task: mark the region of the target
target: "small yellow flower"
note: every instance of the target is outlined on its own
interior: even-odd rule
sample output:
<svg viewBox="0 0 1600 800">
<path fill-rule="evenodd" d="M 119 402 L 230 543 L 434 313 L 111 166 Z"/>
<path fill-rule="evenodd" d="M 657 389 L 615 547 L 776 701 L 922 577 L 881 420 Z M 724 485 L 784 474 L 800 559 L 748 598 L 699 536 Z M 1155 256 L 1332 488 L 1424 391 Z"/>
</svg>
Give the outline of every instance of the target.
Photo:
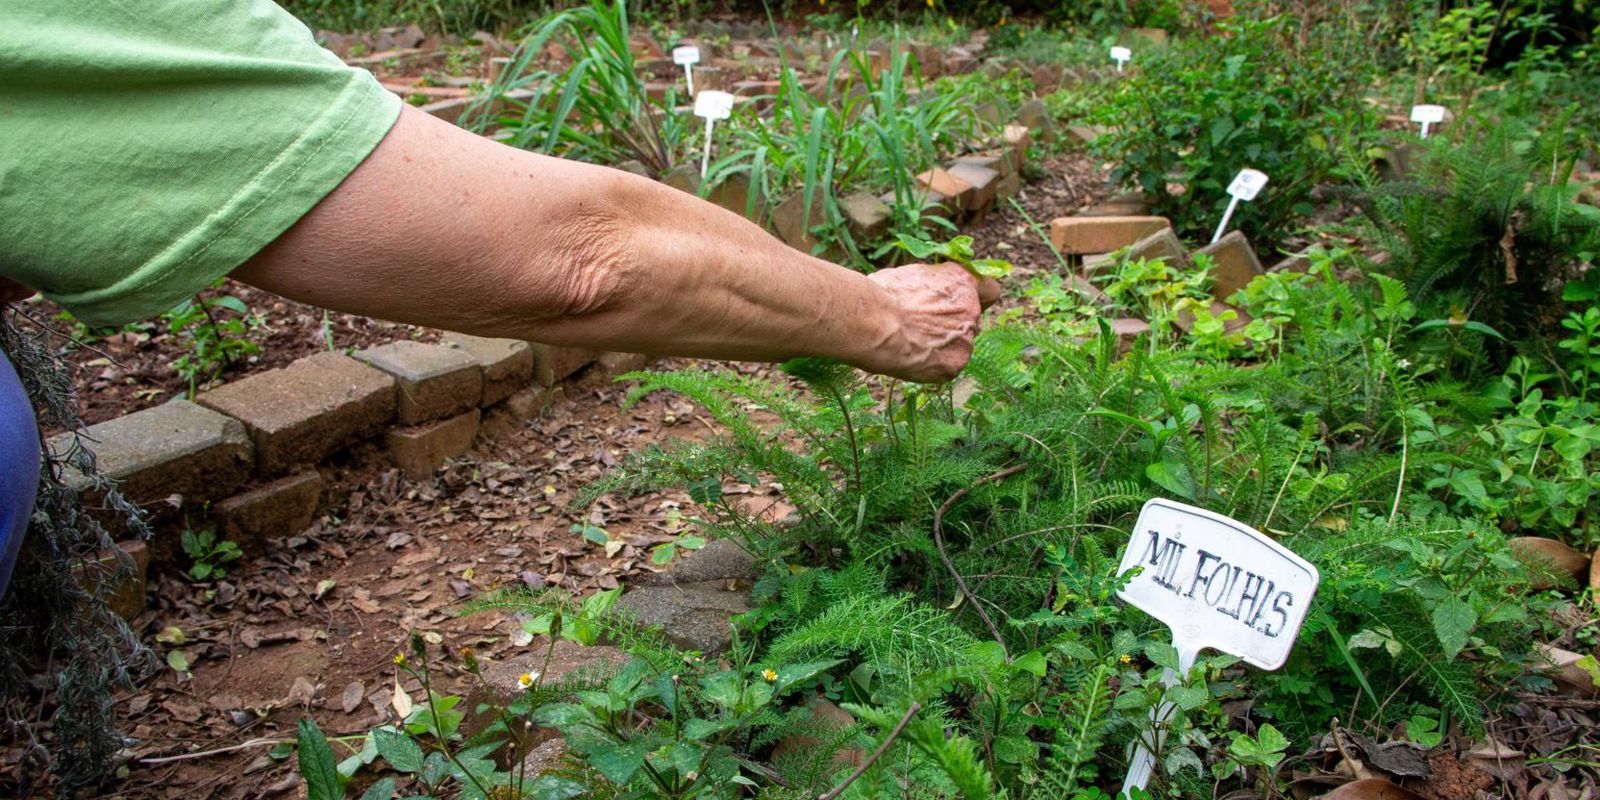
<svg viewBox="0 0 1600 800">
<path fill-rule="evenodd" d="M 1119 661 L 1123 664 L 1127 664 L 1131 663 L 1131 656 L 1127 654 L 1123 654 L 1119 657 Z"/>
<path fill-rule="evenodd" d="M 927 7 L 931 9 L 935 7 L 935 0 L 927 0 Z"/>
<path fill-rule="evenodd" d="M 518 679 L 518 683 L 521 688 L 526 689 L 530 688 L 533 685 L 535 678 L 532 673 L 523 673 Z"/>
<path fill-rule="evenodd" d="M 775 682 L 778 677 L 778 673 L 774 670 L 769 668 L 762 671 L 762 677 L 768 682 Z"/>
<path fill-rule="evenodd" d="M 397 653 L 394 658 L 394 664 L 404 667 L 406 663 L 406 657 L 404 653 Z"/>
</svg>

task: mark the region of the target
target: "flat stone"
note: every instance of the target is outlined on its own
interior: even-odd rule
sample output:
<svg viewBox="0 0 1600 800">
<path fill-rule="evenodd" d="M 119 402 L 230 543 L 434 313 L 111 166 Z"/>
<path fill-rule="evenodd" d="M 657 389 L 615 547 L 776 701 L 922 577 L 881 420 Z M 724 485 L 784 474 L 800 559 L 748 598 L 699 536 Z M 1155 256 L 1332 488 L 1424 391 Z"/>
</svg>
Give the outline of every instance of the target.
<svg viewBox="0 0 1600 800">
<path fill-rule="evenodd" d="M 1170 228 L 1170 223 L 1163 217 L 1086 217 L 1079 216 L 1057 218 L 1050 223 L 1051 241 L 1060 253 L 1080 255 L 1107 253 L 1125 248 L 1165 228 Z"/>
<path fill-rule="evenodd" d="M 539 383 L 547 387 L 552 387 L 595 362 L 601 354 L 599 351 L 534 342 L 529 342 L 534 360 L 533 378 Z"/>
<path fill-rule="evenodd" d="M 1116 253 L 1084 258 L 1083 272 L 1086 277 L 1093 279 L 1114 271 L 1120 260 L 1130 261 L 1142 259 L 1148 261 L 1158 260 L 1171 264 L 1184 264 L 1186 257 L 1186 250 L 1171 228 L 1163 227 Z"/>
<path fill-rule="evenodd" d="M 933 192 L 954 200 L 958 209 L 971 209 L 974 195 L 974 187 L 969 183 L 953 175 L 947 169 L 935 168 L 916 176 L 917 183 Z"/>
<path fill-rule="evenodd" d="M 691 584 L 717 584 L 725 588 L 732 584 L 751 584 L 761 573 L 761 563 L 739 544 L 731 539 L 718 539 L 710 542 L 703 548 L 674 563 L 670 569 L 657 573 L 643 573 L 632 579 L 633 586 L 683 586 Z"/>
<path fill-rule="evenodd" d="M 765 214 L 765 205 L 758 189 L 753 192 L 749 176 L 746 172 L 736 172 L 728 175 L 708 193 L 707 198 L 710 202 L 753 221 L 759 222 Z"/>
<path fill-rule="evenodd" d="M 1127 353 L 1138 337 L 1149 333 L 1151 329 L 1149 323 L 1143 320 L 1135 318 L 1118 318 L 1110 321 L 1109 325 L 1116 339 L 1119 353 Z"/>
<path fill-rule="evenodd" d="M 721 67 L 698 65 L 693 68 L 695 92 L 706 90 L 716 90 L 721 91 L 725 90 L 727 79 L 727 74 Z"/>
<path fill-rule="evenodd" d="M 1246 237 L 1240 231 L 1231 231 L 1217 241 L 1197 251 L 1211 256 L 1214 261 L 1212 295 L 1217 298 L 1225 300 L 1250 283 L 1255 277 L 1263 274 L 1262 265 Z"/>
<path fill-rule="evenodd" d="M 315 464 L 330 454 L 376 433 L 396 417 L 396 380 L 389 375 L 341 353 L 326 352 L 305 357 L 286 367 L 259 373 L 200 395 L 196 402 L 243 422 L 255 446 L 257 475 L 276 475 L 298 464 Z"/>
<path fill-rule="evenodd" d="M 967 155 L 956 159 L 956 163 L 961 163 L 992 170 L 1004 177 L 1014 171 L 1012 162 L 1001 151 L 1000 153 Z"/>
<path fill-rule="evenodd" d="M 863 192 L 855 192 L 841 199 L 840 206 L 852 236 L 861 241 L 870 241 L 883 236 L 887 232 L 892 213 L 890 206 L 878 198 Z"/>
<path fill-rule="evenodd" d="M 607 352 L 600 355 L 596 365 L 609 378 L 613 379 L 620 375 L 646 369 L 653 360 L 649 355 L 637 353 Z"/>
<path fill-rule="evenodd" d="M 994 204 L 998 190 L 1001 176 L 998 170 L 977 165 L 967 161 L 958 160 L 947 166 L 947 172 L 954 178 L 971 186 L 972 192 L 967 206 L 968 210 L 977 210 L 986 209 Z"/>
<path fill-rule="evenodd" d="M 648 628 L 657 628 L 674 644 L 684 649 L 700 651 L 708 656 L 720 655 L 729 648 L 732 635 L 731 616 L 749 611 L 751 607 L 747 592 L 712 588 L 703 583 L 685 587 L 669 586 L 644 586 L 632 588 L 619 599 L 615 607 L 617 612 Z"/>
<path fill-rule="evenodd" d="M 935 216 L 949 219 L 952 215 L 956 202 L 943 194 L 924 187 L 914 187 L 910 190 L 913 194 L 912 201 L 920 200 L 921 204 L 920 212 L 922 216 Z M 890 206 L 900 202 L 892 191 L 879 196 L 879 200 Z"/>
<path fill-rule="evenodd" d="M 117 481 L 125 498 L 152 511 L 166 513 L 172 508 L 164 499 L 179 494 L 186 503 L 201 503 L 223 498 L 250 478 L 255 450 L 243 423 L 187 400 L 178 399 L 88 427 L 82 439 L 94 456 L 98 472 Z M 90 479 L 70 468 L 62 475 L 65 485 L 76 491 L 94 493 Z M 65 453 L 74 440 L 69 433 L 52 437 L 48 447 L 52 453 Z"/>
<path fill-rule="evenodd" d="M 530 786 L 548 771 L 560 768 L 568 748 L 563 737 L 557 736 L 547 740 L 531 749 L 523 759 L 520 774 L 523 778 L 525 787 Z"/>
<path fill-rule="evenodd" d="M 1294 254 L 1283 259 L 1268 269 L 1269 272 L 1279 272 L 1308 273 L 1311 266 L 1311 259 L 1303 254 Z"/>
<path fill-rule="evenodd" d="M 472 448 L 480 423 L 480 409 L 473 408 L 467 412 L 448 419 L 405 428 L 395 428 L 388 433 L 387 440 L 391 456 L 403 473 L 414 479 L 428 477 L 448 459 L 459 457 Z"/>
<path fill-rule="evenodd" d="M 441 337 L 440 344 L 459 350 L 475 362 L 480 369 L 482 388 L 479 405 L 485 407 L 496 404 L 512 394 L 528 386 L 533 376 L 534 359 L 532 348 L 525 342 L 519 340 L 477 337 L 448 331 Z"/>
<path fill-rule="evenodd" d="M 1004 174 L 997 184 L 996 197 L 1000 199 L 1007 198 L 1014 196 L 1020 191 L 1021 185 L 1021 177 L 1019 173 L 1013 171 L 1008 174 Z"/>
<path fill-rule="evenodd" d="M 1047 143 L 1053 141 L 1055 137 L 1055 120 L 1041 99 L 1033 98 L 1018 108 L 1016 117 L 1018 122 L 1029 129 L 1036 140 Z"/>
<path fill-rule="evenodd" d="M 356 358 L 394 377 L 398 383 L 397 420 L 403 424 L 417 424 L 459 414 L 467 409 L 477 407 L 482 394 L 483 376 L 477 361 L 462 350 L 443 345 L 400 340 L 355 353 Z"/>
<path fill-rule="evenodd" d="M 99 592 L 108 609 L 130 623 L 145 610 L 147 601 L 147 582 L 150 554 L 145 542 L 129 540 L 115 543 L 118 553 L 108 550 L 91 560 L 86 571 L 86 589 L 91 593 Z M 124 563 L 129 566 L 128 572 L 120 572 Z"/>
<path fill-rule="evenodd" d="M 1055 92 L 1061 86 L 1063 72 L 1059 64 L 1042 64 L 1034 68 L 1030 76 L 1035 86 L 1035 90 L 1043 95 Z"/>
<path fill-rule="evenodd" d="M 566 639 L 557 639 L 552 649 L 547 638 L 538 638 L 508 658 L 482 666 L 483 680 L 494 699 L 503 704 L 520 697 L 526 690 L 518 683 L 523 674 L 540 674 L 539 682 L 546 686 L 579 679 L 605 681 L 633 657 L 619 648 L 604 645 L 584 646 Z"/>
<path fill-rule="evenodd" d="M 1005 154 L 1012 162 L 1013 171 L 1020 172 L 1026 160 L 1032 137 L 1031 129 L 1025 126 L 1017 125 L 1006 125 L 1002 132 L 1002 141 Z"/>
<path fill-rule="evenodd" d="M 233 496 L 216 505 L 215 510 L 223 537 L 246 546 L 250 543 L 299 533 L 310 526 L 320 501 L 323 483 L 320 473 L 314 469 L 309 469 Z"/>
<path fill-rule="evenodd" d="M 774 226 L 782 240 L 794 248 L 809 254 L 820 243 L 811 230 L 825 223 L 826 219 L 822 198 L 815 198 L 810 205 L 809 215 L 805 206 L 805 192 L 795 192 L 774 210 Z"/>
<path fill-rule="evenodd" d="M 661 182 L 666 185 L 692 195 L 698 195 L 701 181 L 698 165 L 686 164 L 678 165 L 662 176 Z"/>
</svg>

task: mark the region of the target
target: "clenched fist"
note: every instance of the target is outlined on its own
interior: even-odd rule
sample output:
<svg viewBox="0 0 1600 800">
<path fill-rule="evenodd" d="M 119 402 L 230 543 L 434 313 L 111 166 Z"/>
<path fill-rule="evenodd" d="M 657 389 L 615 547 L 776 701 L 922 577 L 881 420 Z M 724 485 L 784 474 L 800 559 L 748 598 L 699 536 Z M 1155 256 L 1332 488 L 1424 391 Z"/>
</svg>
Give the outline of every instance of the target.
<svg viewBox="0 0 1600 800">
<path fill-rule="evenodd" d="M 960 265 L 952 263 L 916 264 L 875 272 L 868 277 L 887 292 L 891 306 L 889 312 L 896 321 L 895 332 L 886 345 L 857 365 L 864 369 L 916 382 L 935 383 L 954 379 L 970 358 L 981 311 L 999 299 L 1000 287 L 994 280 L 976 278 Z"/>
</svg>

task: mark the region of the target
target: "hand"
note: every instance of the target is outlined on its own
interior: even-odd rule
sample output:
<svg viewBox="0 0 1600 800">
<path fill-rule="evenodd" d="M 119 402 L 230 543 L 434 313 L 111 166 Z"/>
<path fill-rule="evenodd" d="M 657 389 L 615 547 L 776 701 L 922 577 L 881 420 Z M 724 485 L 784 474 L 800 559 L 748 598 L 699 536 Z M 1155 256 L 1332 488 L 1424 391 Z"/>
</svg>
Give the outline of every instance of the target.
<svg viewBox="0 0 1600 800">
<path fill-rule="evenodd" d="M 916 264 L 875 272 L 868 277 L 889 293 L 898 324 L 895 338 L 859 364 L 869 370 L 916 382 L 937 383 L 954 379 L 970 358 L 980 312 L 999 299 L 1000 287 L 993 279 L 977 279 L 957 263 Z"/>
<path fill-rule="evenodd" d="M 34 290 L 6 278 L 0 276 L 0 305 L 22 301 L 36 293 Z"/>
</svg>

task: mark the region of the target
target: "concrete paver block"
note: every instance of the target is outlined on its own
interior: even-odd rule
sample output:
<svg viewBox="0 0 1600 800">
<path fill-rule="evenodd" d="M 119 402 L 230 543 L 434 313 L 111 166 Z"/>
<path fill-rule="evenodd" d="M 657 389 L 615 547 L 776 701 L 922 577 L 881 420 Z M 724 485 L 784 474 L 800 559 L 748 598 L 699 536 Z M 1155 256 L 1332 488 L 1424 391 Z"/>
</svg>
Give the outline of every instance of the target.
<svg viewBox="0 0 1600 800">
<path fill-rule="evenodd" d="M 441 344 L 458 349 L 478 364 L 482 377 L 482 390 L 479 405 L 485 407 L 495 404 L 529 385 L 533 377 L 534 359 L 532 348 L 525 342 L 519 340 L 478 337 L 451 332 L 441 337 Z"/>
<path fill-rule="evenodd" d="M 223 498 L 250 478 L 254 464 L 254 448 L 243 423 L 187 400 L 178 399 L 88 427 L 83 438 L 101 473 L 117 481 L 124 496 L 133 502 L 157 510 L 168 506 L 162 501 L 175 494 L 192 504 Z M 90 480 L 73 469 L 62 477 L 68 487 L 81 492 L 90 488 Z M 62 454 L 71 444 L 70 433 L 51 437 L 50 451 Z"/>
<path fill-rule="evenodd" d="M 470 354 L 445 345 L 400 340 L 355 353 L 356 358 L 394 377 L 398 381 L 397 418 L 402 424 L 417 424 L 458 414 L 479 404 L 482 395 L 483 375 L 478 363 Z"/>
<path fill-rule="evenodd" d="M 330 454 L 377 433 L 396 416 L 396 378 L 339 352 L 310 355 L 286 367 L 256 374 L 199 395 L 197 403 L 242 421 L 255 446 L 257 475 L 275 475 L 299 464 L 314 464 Z"/>
</svg>

